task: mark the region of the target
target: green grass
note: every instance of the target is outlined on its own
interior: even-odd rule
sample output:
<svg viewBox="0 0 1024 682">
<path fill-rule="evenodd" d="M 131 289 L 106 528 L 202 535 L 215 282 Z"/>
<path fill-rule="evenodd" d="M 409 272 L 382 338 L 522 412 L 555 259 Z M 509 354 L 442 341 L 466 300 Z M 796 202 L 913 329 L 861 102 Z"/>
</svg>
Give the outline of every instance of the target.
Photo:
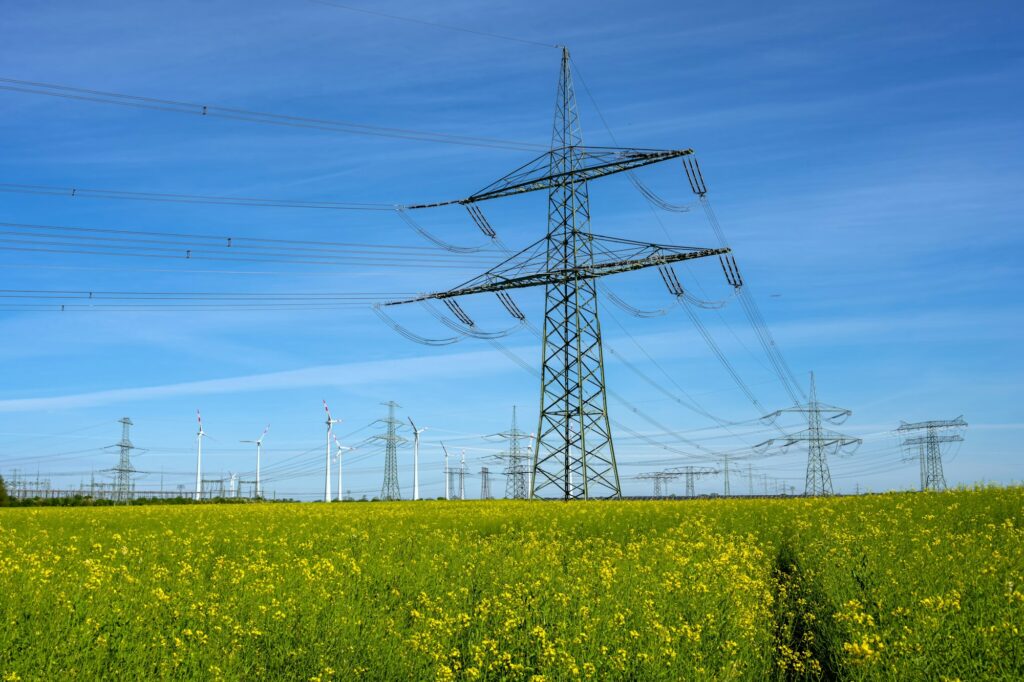
<svg viewBox="0 0 1024 682">
<path fill-rule="evenodd" d="M 0 510 L 0 679 L 552 679 L 1020 679 L 1024 673 L 1024 490 L 986 490 L 809 500 L 715 500 L 610 503 L 444 502 L 312 505 L 264 505 Z"/>
</svg>

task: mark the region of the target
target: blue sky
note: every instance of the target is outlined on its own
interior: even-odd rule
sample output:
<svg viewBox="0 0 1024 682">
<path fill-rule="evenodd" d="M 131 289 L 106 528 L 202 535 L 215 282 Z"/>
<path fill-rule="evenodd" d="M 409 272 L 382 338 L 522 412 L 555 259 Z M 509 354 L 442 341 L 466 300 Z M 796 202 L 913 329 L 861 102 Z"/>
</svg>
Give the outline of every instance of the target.
<svg viewBox="0 0 1024 682">
<path fill-rule="evenodd" d="M 905 462 L 892 431 L 902 421 L 964 417 L 971 425 L 945 464 L 949 482 L 1021 480 L 1022 272 L 1022 11 L 1016 3 L 493 3 L 397 1 L 371 5 L 378 11 L 570 47 L 576 67 L 580 112 L 588 144 L 612 145 L 600 113 L 622 146 L 696 149 L 715 206 L 747 282 L 791 367 L 802 381 L 814 369 L 822 401 L 854 410 L 840 430 L 866 439 L 858 452 L 831 462 L 837 490 L 908 488 L 918 485 L 917 463 Z M 537 380 L 486 341 L 468 339 L 442 349 L 417 345 L 395 334 L 365 307 L 334 310 L 28 311 L 1 304 L 0 474 L 17 469 L 70 486 L 115 464 L 120 416 L 133 418 L 140 488 L 193 484 L 196 408 L 205 415 L 207 476 L 236 472 L 251 478 L 253 452 L 238 442 L 273 424 L 265 445 L 266 489 L 308 498 L 322 492 L 323 398 L 344 422 L 338 433 L 350 444 L 378 432 L 389 399 L 424 427 L 423 495 L 442 494 L 440 440 L 468 455 L 470 497 L 479 493 L 478 471 L 503 444 L 483 436 L 507 429 L 516 404 L 522 429 L 536 429 Z M 22 3 L 4 8 L 0 77 L 317 118 L 548 144 L 559 63 L 558 50 L 302 2 Z M 530 152 L 288 128 L 0 91 L 0 182 L 152 192 L 394 204 L 464 197 L 530 159 Z M 749 446 L 773 435 L 678 307 L 662 317 L 640 320 L 605 302 L 602 311 L 612 411 L 625 493 L 647 493 L 651 485 L 631 476 Z M 247 264 L 17 251 L 0 241 L 0 289 L 210 292 L 411 292 L 444 289 L 475 275 L 498 256 L 440 254 L 415 266 Z M 123 201 L 0 193 L 0 222 L 292 240 L 430 247 L 392 213 Z M 715 263 L 679 269 L 687 288 L 726 307 L 696 312 L 762 405 L 772 411 L 789 402 Z M 594 232 L 683 244 L 716 245 L 703 214 L 653 211 L 623 177 L 612 177 L 590 186 Z M 530 195 L 482 207 L 505 243 L 519 249 L 545 233 L 545 198 Z M 806 454 L 793 451 L 739 460 L 733 490 L 747 491 L 747 470 L 802 489 Z M 348 456 L 345 487 L 357 496 L 379 492 L 384 469 L 381 448 L 368 444 Z M 606 286 L 634 305 L 655 310 L 672 302 L 655 272 L 619 277 Z M 460 208 L 416 214 L 429 230 L 457 244 L 479 244 L 482 237 Z M 677 163 L 642 170 L 639 177 L 669 201 L 690 205 L 694 199 Z M 505 328 L 509 319 L 492 297 L 463 304 L 484 329 Z M 395 319 L 426 337 L 447 336 L 447 330 L 420 310 L 396 310 Z M 539 342 L 524 330 L 500 342 L 530 364 L 539 365 Z M 532 321 L 541 320 L 542 293 L 531 289 L 515 297 Z M 411 450 L 398 453 L 403 494 L 411 493 Z M 690 399 L 731 425 L 727 429 L 679 403 Z M 704 493 L 722 489 L 719 475 L 697 483 Z"/>
</svg>

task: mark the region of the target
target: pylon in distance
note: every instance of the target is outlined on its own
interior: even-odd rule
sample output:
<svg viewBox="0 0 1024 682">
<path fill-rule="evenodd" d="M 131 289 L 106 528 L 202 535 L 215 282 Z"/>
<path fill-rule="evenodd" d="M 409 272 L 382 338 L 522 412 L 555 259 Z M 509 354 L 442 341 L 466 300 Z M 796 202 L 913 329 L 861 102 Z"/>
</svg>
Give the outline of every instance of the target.
<svg viewBox="0 0 1024 682">
<path fill-rule="evenodd" d="M 765 420 L 772 421 L 785 413 L 798 413 L 806 415 L 808 429 L 759 444 L 756 448 L 766 448 L 779 440 L 783 448 L 802 442 L 808 445 L 808 460 L 806 473 L 804 494 L 810 496 L 833 495 L 833 487 L 827 457 L 829 451 L 837 453 L 846 448 L 859 445 L 862 441 L 824 428 L 822 424 L 823 420 L 836 424 L 841 424 L 853 413 L 849 410 L 821 403 L 817 399 L 814 372 L 810 373 L 810 391 L 808 403 L 783 409 L 766 416 Z"/>
<path fill-rule="evenodd" d="M 118 445 L 120 452 L 118 465 L 115 469 L 114 499 L 116 503 L 126 504 L 130 502 L 132 490 L 131 474 L 135 471 L 131 465 L 130 456 L 131 451 L 134 447 L 130 440 L 130 428 L 133 424 L 130 418 L 124 417 L 118 421 L 122 424 L 122 438 Z"/>
<path fill-rule="evenodd" d="M 487 500 L 491 499 L 489 471 L 489 467 L 482 467 L 480 472 L 481 478 L 481 487 L 480 500 Z"/>
<path fill-rule="evenodd" d="M 399 422 L 395 416 L 395 408 L 400 406 L 395 401 L 384 403 L 388 408 L 388 417 L 382 420 L 386 427 L 386 433 L 374 437 L 385 442 L 385 465 L 384 478 L 381 491 L 380 500 L 400 500 L 401 496 L 398 478 L 397 449 L 400 444 L 406 442 L 405 438 L 397 434 Z"/>
<path fill-rule="evenodd" d="M 963 442 L 963 436 L 959 433 L 949 433 L 953 429 L 962 429 L 968 425 L 961 416 L 953 420 L 940 420 L 912 423 L 902 422 L 897 432 L 904 437 L 902 445 L 909 448 L 917 447 L 919 451 L 921 474 L 921 490 L 946 490 L 946 483 L 942 464 L 941 443 Z M 912 436 L 908 434 L 924 430 L 924 435 Z"/>
</svg>

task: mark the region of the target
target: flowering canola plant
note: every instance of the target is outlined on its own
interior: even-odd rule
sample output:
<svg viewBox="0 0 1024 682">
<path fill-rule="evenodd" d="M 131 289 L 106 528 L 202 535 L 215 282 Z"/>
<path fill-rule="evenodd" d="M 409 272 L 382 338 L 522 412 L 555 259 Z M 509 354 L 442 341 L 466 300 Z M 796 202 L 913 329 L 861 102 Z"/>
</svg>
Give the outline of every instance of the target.
<svg viewBox="0 0 1024 682">
<path fill-rule="evenodd" d="M 0 680 L 49 680 L 60 678 L 339 680 L 343 679 L 568 680 L 790 679 L 794 677 L 1019 679 L 1024 668 L 1024 493 L 1019 489 L 987 489 L 936 494 L 900 494 L 854 498 L 769 500 L 743 499 L 555 503 L 523 501 L 165 506 L 0 510 Z"/>
</svg>

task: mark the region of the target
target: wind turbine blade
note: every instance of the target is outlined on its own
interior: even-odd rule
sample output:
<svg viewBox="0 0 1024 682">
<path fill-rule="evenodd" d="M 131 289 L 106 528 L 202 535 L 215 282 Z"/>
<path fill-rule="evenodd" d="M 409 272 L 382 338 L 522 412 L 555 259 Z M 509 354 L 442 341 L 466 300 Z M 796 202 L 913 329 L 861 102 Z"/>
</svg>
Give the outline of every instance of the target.
<svg viewBox="0 0 1024 682">
<path fill-rule="evenodd" d="M 415 424 L 411 418 L 412 417 L 407 417 L 407 418 L 409 422 L 412 427 L 414 434 L 418 434 L 418 432 Z"/>
<path fill-rule="evenodd" d="M 326 400 L 323 400 L 323 404 L 325 411 L 327 415 L 327 419 L 330 421 L 331 420 L 331 416 Z"/>
</svg>

